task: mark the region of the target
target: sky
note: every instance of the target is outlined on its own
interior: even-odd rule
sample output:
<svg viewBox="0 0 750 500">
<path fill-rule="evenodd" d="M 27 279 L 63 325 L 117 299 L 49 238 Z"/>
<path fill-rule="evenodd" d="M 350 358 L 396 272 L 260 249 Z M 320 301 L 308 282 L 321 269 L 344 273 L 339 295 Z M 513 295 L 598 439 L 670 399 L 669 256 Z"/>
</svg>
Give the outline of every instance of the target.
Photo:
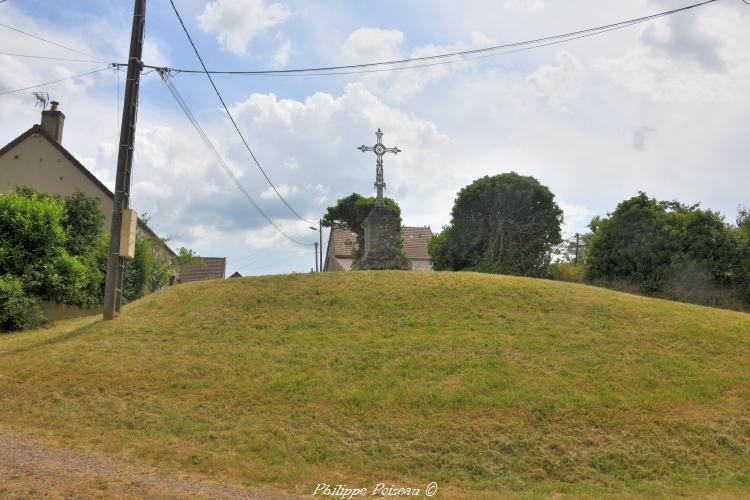
<svg viewBox="0 0 750 500">
<path fill-rule="evenodd" d="M 658 199 L 702 204 L 734 222 L 738 207 L 750 205 L 750 7 L 739 0 L 721 0 L 706 6 L 621 30 L 528 51 L 402 71 L 316 76 L 217 76 L 215 80 L 242 133 L 272 182 L 296 212 L 316 226 L 328 206 L 353 192 L 374 195 L 375 156 L 355 148 L 375 143 L 375 130 L 382 128 L 386 146 L 397 146 L 403 153 L 385 156 L 386 195 L 400 203 L 404 225 L 430 226 L 435 233 L 448 223 L 456 192 L 479 177 L 513 171 L 534 177 L 552 191 L 565 216 L 564 234 L 584 231 L 592 217 L 613 211 L 619 202 L 642 191 Z M 279 0 L 174 0 L 209 70 L 289 69 L 375 62 L 486 47 L 595 27 L 689 5 L 693 0 L 565 0 L 379 1 L 373 2 Z M 283 231 L 306 246 L 290 242 L 253 209 L 191 126 L 156 72 L 143 72 L 135 150 L 131 204 L 174 249 L 184 246 L 204 256 L 227 257 L 227 276 L 237 270 L 244 275 L 307 272 L 314 266 L 313 245 L 319 235 L 287 209 L 255 166 L 204 75 L 180 73 L 171 79 L 242 186 Z M 8 0 L 0 4 L 0 22 L 95 56 L 101 62 L 49 60 L 0 55 L 0 93 L 106 67 L 108 62 L 127 62 L 133 2 L 118 0 Z M 66 114 L 63 145 L 109 187 L 113 187 L 125 73 L 108 70 L 36 89 L 48 92 Z M 200 66 L 167 0 L 149 1 L 143 63 L 196 70 Z M 9 142 L 41 119 L 31 90 L 0 96 L 0 146 Z M 70 59 L 91 59 L 0 26 L 0 52 Z"/>
</svg>

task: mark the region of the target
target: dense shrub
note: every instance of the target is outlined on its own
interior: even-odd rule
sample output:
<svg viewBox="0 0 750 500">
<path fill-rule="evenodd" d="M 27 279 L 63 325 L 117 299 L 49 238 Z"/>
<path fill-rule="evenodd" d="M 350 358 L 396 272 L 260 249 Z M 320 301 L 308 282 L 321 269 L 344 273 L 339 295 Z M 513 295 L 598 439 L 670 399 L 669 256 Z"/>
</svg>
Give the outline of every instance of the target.
<svg viewBox="0 0 750 500">
<path fill-rule="evenodd" d="M 620 203 L 614 212 L 603 218 L 595 218 L 590 226 L 593 232 L 586 261 L 586 276 L 588 280 L 609 285 L 626 282 L 636 286 L 643 292 L 696 303 L 736 308 L 738 303 L 750 304 L 750 295 L 746 294 L 748 277 L 748 240 L 741 217 L 737 226 L 728 225 L 719 213 L 672 201 L 658 201 L 642 193 Z"/>
<path fill-rule="evenodd" d="M 19 328 L 24 323 L 20 318 L 27 305 L 44 300 L 76 305 L 95 305 L 103 302 L 109 240 L 109 235 L 101 230 L 105 218 L 99 206 L 99 200 L 78 191 L 69 196 L 54 196 L 26 187 L 19 187 L 15 192 L 0 194 L 0 276 L 4 276 L 8 303 L 8 328 Z M 131 301 L 167 284 L 172 270 L 182 262 L 195 261 L 196 257 L 189 250 L 181 249 L 181 255 L 175 258 L 165 257 L 149 248 L 162 243 L 137 236 L 136 242 L 136 258 L 125 265 L 123 301 Z M 7 314 L 3 308 L 0 315 Z"/>
<path fill-rule="evenodd" d="M 50 197 L 27 196 L 11 192 L 0 194 L 0 275 L 11 275 L 21 280 L 25 292 L 30 296 L 61 302 L 76 300 L 85 281 L 85 267 L 66 251 L 67 235 L 62 225 L 64 214 L 64 206 L 62 202 Z"/>
<path fill-rule="evenodd" d="M 0 276 L 0 331 L 8 331 L 17 330 L 23 328 L 37 302 L 25 294 L 21 280 L 12 276 L 7 275 L 5 276 Z"/>
<path fill-rule="evenodd" d="M 533 276 L 546 276 L 553 249 L 561 240 L 560 228 L 563 218 L 562 210 L 558 207 L 550 190 L 532 177 L 526 177 L 512 172 L 491 177 L 485 176 L 464 187 L 458 194 L 453 207 L 451 223 L 432 241 L 429 248 L 431 261 L 435 270 L 459 270 L 464 269 L 485 272 Z"/>
<path fill-rule="evenodd" d="M 585 277 L 585 269 L 583 265 L 575 265 L 571 263 L 561 262 L 551 263 L 549 270 L 549 278 L 558 281 L 579 282 L 583 282 Z"/>
</svg>

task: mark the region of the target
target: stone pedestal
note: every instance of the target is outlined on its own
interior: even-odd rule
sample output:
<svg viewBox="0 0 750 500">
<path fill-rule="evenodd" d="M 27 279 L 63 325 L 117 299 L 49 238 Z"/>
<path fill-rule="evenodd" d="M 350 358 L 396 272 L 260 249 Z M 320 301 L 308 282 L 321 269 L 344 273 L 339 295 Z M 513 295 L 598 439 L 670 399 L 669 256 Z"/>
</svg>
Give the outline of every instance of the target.
<svg viewBox="0 0 750 500">
<path fill-rule="evenodd" d="M 355 266 L 355 270 L 405 270 L 410 269 L 410 262 L 400 254 L 399 243 L 400 220 L 385 205 L 376 205 L 372 210 L 363 223 L 364 233 L 364 250 L 362 259 Z"/>
</svg>

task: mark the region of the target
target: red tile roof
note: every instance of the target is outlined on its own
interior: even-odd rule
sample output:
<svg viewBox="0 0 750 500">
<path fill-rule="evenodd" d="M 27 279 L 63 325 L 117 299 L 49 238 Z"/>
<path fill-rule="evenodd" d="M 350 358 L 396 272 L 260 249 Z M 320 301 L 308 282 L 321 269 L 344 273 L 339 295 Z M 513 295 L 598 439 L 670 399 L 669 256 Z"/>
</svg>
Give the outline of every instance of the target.
<svg viewBox="0 0 750 500">
<path fill-rule="evenodd" d="M 404 250 L 406 254 L 410 259 L 423 260 L 429 259 L 429 255 L 427 250 L 429 242 L 433 235 L 432 230 L 428 227 L 405 227 L 402 228 L 404 244 Z M 339 228 L 334 228 L 332 234 L 334 254 L 337 259 L 347 259 L 351 258 L 352 251 L 357 248 L 356 234 L 345 229 Z"/>
<path fill-rule="evenodd" d="M 351 258 L 352 253 L 357 247 L 356 234 L 343 228 L 334 228 L 332 232 L 334 255 L 338 258 Z"/>
<path fill-rule="evenodd" d="M 428 249 L 428 245 L 433 235 L 432 230 L 428 227 L 403 227 L 403 233 L 404 250 L 406 254 L 410 259 L 423 260 L 429 259 Z"/>
</svg>

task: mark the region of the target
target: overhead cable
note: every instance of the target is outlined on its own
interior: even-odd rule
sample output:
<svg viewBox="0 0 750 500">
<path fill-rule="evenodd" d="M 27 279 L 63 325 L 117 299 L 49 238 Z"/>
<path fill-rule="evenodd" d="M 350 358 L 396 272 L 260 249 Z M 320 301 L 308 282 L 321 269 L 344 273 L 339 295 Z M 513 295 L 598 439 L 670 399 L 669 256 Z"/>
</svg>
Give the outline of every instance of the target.
<svg viewBox="0 0 750 500">
<path fill-rule="evenodd" d="M 291 236 L 283 230 L 267 215 L 255 201 L 226 163 L 221 155 L 201 126 L 185 101 L 169 77 L 168 73 L 162 73 L 162 79 L 173 97 L 208 148 L 213 152 L 221 167 L 258 213 L 272 226 L 287 239 L 296 244 L 307 247 L 311 245 Z"/>
<path fill-rule="evenodd" d="M 5 56 L 27 58 L 50 60 L 64 61 L 69 62 L 78 62 L 96 64 L 104 63 L 107 61 L 101 60 L 78 59 L 57 57 L 35 55 L 12 53 L 0 52 L 0 56 Z"/>
<path fill-rule="evenodd" d="M 188 39 L 203 69 L 211 84 L 225 111 L 248 152 L 249 152 L 254 162 L 278 197 L 291 212 L 299 219 L 308 223 L 314 223 L 303 217 L 291 207 L 272 182 L 256 157 L 238 126 L 216 85 L 192 39 L 189 32 L 180 15 L 173 1 L 169 1 L 179 21 L 181 26 Z"/>
<path fill-rule="evenodd" d="M 0 92 L 0 96 L 11 94 L 47 85 L 58 83 L 63 81 L 70 80 L 101 72 L 107 70 L 111 69 L 111 66 L 107 66 L 96 70 L 72 76 L 63 78 L 56 80 L 33 85 L 22 88 L 4 92 Z"/>
<path fill-rule="evenodd" d="M 359 69 L 383 66 L 403 65 L 417 62 L 463 56 L 491 52 L 523 46 L 541 44 L 558 40 L 564 40 L 580 38 L 584 35 L 596 34 L 634 25 L 697 8 L 719 1 L 720 0 L 706 0 L 701 2 L 678 8 L 632 19 L 595 27 L 529 40 L 504 44 L 481 48 L 450 52 L 426 56 L 360 64 L 288 69 L 266 70 L 207 70 L 201 59 L 202 70 L 194 69 L 167 68 L 171 71 L 182 73 L 194 73 L 240 75 L 261 75 L 309 73 Z M 191 39 L 174 5 L 173 0 L 170 1 L 189 39 Z M 420 66 L 406 66 L 410 67 L 422 67 Z M 143 67 L 155 67 L 147 65 Z"/>
<path fill-rule="evenodd" d="M 10 26 L 2 23 L 0 25 L 5 28 L 22 34 L 44 42 L 79 54 L 90 58 L 96 60 L 100 59 L 100 58 L 79 50 L 42 37 Z"/>
</svg>

